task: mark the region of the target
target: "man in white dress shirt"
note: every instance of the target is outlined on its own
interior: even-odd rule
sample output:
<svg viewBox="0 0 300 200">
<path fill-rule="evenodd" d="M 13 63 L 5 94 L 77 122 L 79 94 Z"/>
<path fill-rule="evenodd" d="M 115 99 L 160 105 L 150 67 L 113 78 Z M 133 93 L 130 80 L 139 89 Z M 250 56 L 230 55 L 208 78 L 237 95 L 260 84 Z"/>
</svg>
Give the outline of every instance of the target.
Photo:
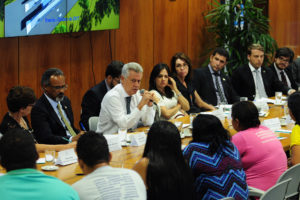
<svg viewBox="0 0 300 200">
<path fill-rule="evenodd" d="M 154 95 L 148 91 L 144 91 L 142 95 L 138 92 L 143 74 L 143 70 L 141 66 L 137 63 L 132 62 L 124 65 L 122 69 L 121 79 L 121 83 L 117 85 L 107 93 L 103 99 L 101 106 L 101 109 L 97 126 L 97 132 L 105 134 L 110 134 L 117 133 L 119 128 L 133 129 L 137 128 L 137 126 L 140 120 L 144 126 L 151 126 L 154 120 L 155 112 L 153 105 L 153 101 Z"/>
</svg>

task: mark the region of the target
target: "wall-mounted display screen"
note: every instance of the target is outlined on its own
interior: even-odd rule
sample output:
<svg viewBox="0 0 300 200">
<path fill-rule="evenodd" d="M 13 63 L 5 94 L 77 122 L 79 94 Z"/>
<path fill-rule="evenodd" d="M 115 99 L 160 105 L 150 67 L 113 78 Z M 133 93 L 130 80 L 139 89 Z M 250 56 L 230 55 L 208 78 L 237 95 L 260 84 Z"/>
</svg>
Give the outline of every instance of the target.
<svg viewBox="0 0 300 200">
<path fill-rule="evenodd" d="M 119 28 L 119 0 L 0 0 L 0 37 L 7 37 L 22 36 L 46 34 L 65 33 L 71 32 L 88 31 L 111 29 L 115 29 Z"/>
</svg>

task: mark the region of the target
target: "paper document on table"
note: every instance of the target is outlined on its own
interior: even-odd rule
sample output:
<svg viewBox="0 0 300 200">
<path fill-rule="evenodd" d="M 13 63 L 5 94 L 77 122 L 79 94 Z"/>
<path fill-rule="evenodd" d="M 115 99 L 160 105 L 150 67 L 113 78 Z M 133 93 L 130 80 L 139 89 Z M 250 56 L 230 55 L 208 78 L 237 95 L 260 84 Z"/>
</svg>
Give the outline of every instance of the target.
<svg viewBox="0 0 300 200">
<path fill-rule="evenodd" d="M 61 165 L 67 165 L 72 164 L 77 162 L 77 154 L 76 156 L 75 152 L 73 148 L 72 149 L 68 149 L 63 151 L 58 152 L 58 157 L 56 161 L 56 164 Z"/>
<path fill-rule="evenodd" d="M 146 142 L 146 136 L 144 132 L 139 132 L 141 133 L 133 134 L 131 136 L 131 146 L 140 146 L 145 144 Z"/>
<path fill-rule="evenodd" d="M 92 188 L 90 192 L 94 192 L 98 194 L 99 194 L 99 199 L 137 199 L 141 198 L 140 193 L 139 195 L 138 190 L 133 187 L 136 182 L 130 174 L 126 173 L 121 174 L 119 173 L 115 174 L 114 172 L 109 173 L 109 170 L 101 175 L 94 179 L 93 182 L 95 187 L 90 187 Z M 114 171 L 116 170 L 112 170 L 110 171 Z"/>
<path fill-rule="evenodd" d="M 36 162 L 36 164 L 44 164 L 45 162 L 45 158 L 39 158 Z"/>
<path fill-rule="evenodd" d="M 281 126 L 279 118 L 271 118 L 273 119 L 268 119 L 263 121 L 262 124 L 263 125 L 267 127 L 273 131 L 275 131 L 282 128 L 281 127 Z"/>
</svg>

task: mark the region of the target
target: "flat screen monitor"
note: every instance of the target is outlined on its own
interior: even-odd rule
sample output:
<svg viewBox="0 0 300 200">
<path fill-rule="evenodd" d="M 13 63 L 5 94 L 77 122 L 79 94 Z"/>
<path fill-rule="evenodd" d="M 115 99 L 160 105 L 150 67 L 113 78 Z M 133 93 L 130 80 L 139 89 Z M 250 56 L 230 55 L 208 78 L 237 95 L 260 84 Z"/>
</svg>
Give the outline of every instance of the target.
<svg viewBox="0 0 300 200">
<path fill-rule="evenodd" d="M 3 3 L 0 3 L 0 36 L 4 37 L 27 36 L 32 35 L 51 34 L 99 30 L 114 29 L 119 29 L 119 0 L 4 0 L 6 1 L 0 0 Z"/>
</svg>

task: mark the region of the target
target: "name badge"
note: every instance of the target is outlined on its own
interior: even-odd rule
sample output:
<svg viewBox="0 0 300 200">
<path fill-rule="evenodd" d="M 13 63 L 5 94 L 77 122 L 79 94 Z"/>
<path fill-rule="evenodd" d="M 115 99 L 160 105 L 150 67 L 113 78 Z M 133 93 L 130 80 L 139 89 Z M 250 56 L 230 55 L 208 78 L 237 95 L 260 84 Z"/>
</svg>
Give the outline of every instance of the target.
<svg viewBox="0 0 300 200">
<path fill-rule="evenodd" d="M 273 131 L 281 129 L 281 126 L 279 118 L 271 118 L 273 119 L 268 119 L 263 121 L 262 124 L 263 125 L 267 127 Z"/>
<path fill-rule="evenodd" d="M 108 144 L 109 152 L 120 150 L 122 149 L 121 143 L 119 137 L 119 135 L 104 135 L 104 136 L 106 139 Z"/>
<path fill-rule="evenodd" d="M 140 146 L 145 144 L 146 142 L 146 136 L 144 132 L 139 132 L 141 133 L 133 134 L 131 136 L 131 146 Z"/>
<path fill-rule="evenodd" d="M 61 165 L 67 165 L 72 164 L 77 162 L 77 156 L 73 148 L 72 149 L 68 149 L 63 151 L 58 152 L 58 157 L 56 161 L 56 164 Z"/>
</svg>

